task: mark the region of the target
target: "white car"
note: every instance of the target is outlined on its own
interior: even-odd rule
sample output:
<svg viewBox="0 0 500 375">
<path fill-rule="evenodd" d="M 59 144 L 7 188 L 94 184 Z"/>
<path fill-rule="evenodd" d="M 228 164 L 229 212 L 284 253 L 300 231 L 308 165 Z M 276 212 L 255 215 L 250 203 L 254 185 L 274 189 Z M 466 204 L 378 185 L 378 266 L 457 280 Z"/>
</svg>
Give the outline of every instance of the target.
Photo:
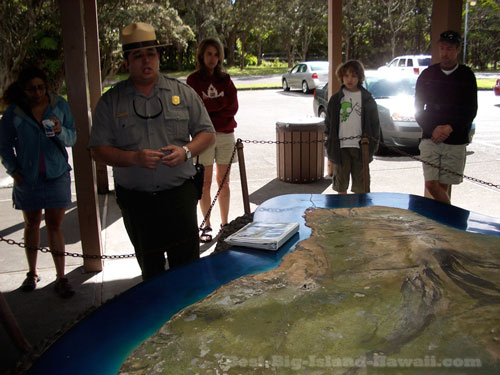
<svg viewBox="0 0 500 375">
<path fill-rule="evenodd" d="M 323 86 L 328 80 L 329 65 L 328 61 L 311 61 L 309 62 L 302 62 L 296 65 L 289 71 L 282 75 L 282 86 L 284 91 L 288 91 L 291 89 L 301 89 L 303 93 L 307 93 L 315 88 Z"/>
<path fill-rule="evenodd" d="M 379 71 L 396 72 L 404 73 L 409 72 L 418 75 L 431 64 L 431 55 L 406 55 L 397 57 L 392 60 L 387 64 L 383 66 L 378 69 Z"/>
</svg>

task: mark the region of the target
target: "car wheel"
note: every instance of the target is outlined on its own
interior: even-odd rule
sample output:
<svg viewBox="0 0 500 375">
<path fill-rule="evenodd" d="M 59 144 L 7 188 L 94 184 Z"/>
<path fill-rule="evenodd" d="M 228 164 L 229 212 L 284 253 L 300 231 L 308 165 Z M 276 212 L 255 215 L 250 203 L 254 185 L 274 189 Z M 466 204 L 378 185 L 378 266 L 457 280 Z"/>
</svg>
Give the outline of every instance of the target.
<svg viewBox="0 0 500 375">
<path fill-rule="evenodd" d="M 302 91 L 303 93 L 307 93 L 309 92 L 309 88 L 307 83 L 308 82 L 304 81 L 302 83 Z"/>
<path fill-rule="evenodd" d="M 290 87 L 289 87 L 286 79 L 283 79 L 282 82 L 282 86 L 284 91 L 289 91 L 290 89 Z"/>
<path fill-rule="evenodd" d="M 326 112 L 324 108 L 322 107 L 320 107 L 318 111 L 318 117 L 325 119 L 326 117 Z"/>
</svg>

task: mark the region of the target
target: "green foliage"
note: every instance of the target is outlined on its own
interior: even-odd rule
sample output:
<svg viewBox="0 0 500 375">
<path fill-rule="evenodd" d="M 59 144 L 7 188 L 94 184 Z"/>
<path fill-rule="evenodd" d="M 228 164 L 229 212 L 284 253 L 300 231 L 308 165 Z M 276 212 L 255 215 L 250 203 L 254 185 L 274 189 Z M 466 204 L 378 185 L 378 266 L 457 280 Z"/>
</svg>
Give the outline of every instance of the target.
<svg viewBox="0 0 500 375">
<path fill-rule="evenodd" d="M 321 0 L 98 0 L 97 7 L 102 79 L 121 71 L 123 58 L 119 38 L 120 30 L 130 22 L 143 21 L 150 23 L 156 28 L 158 39 L 169 44 L 162 57 L 161 66 L 163 70 L 193 71 L 197 43 L 208 36 L 217 36 L 225 46 L 226 66 L 242 65 L 242 74 L 246 74 L 251 66 L 255 68 L 263 54 L 276 59 L 263 67 L 280 69 L 284 60 L 288 66 L 296 61 L 314 58 L 326 59 L 328 50 L 327 1 Z M 368 69 L 377 68 L 396 55 L 430 52 L 430 26 L 433 0 L 343 0 L 343 59 L 352 58 L 360 59 Z M 10 0 L 0 2 L 0 91 L 13 80 L 25 64 L 36 64 L 48 72 L 55 88 L 59 87 L 64 73 L 59 7 L 57 0 Z M 476 6 L 470 6 L 467 49 L 468 57 L 467 62 L 476 69 L 497 68 L 500 61 L 500 2 L 496 0 L 478 0 Z"/>
<path fill-rule="evenodd" d="M 467 47 L 468 57 L 467 62 L 477 68 L 482 70 L 487 69 L 490 64 L 497 64 L 500 60 L 500 2 L 491 0 L 479 0 L 475 6 L 469 6 L 469 15 L 468 38 Z"/>
<path fill-rule="evenodd" d="M 40 48 L 43 50 L 51 51 L 55 51 L 59 49 L 60 47 L 60 40 L 61 39 L 47 36 L 44 36 L 40 41 Z"/>
<path fill-rule="evenodd" d="M 59 21 L 59 13 L 55 0 L 36 1 L 28 0 L 17 0 L 0 2 L 0 46 L 0 89 L 1 93 L 9 84 L 15 80 L 24 66 L 31 64 L 42 67 L 45 60 L 59 59 L 62 52 Z M 53 86 L 57 88 L 60 83 L 62 71 L 49 77 Z M 44 38 L 50 39 L 45 42 Z M 45 52 L 49 54 L 47 58 Z"/>
<path fill-rule="evenodd" d="M 247 54 L 249 53 L 245 54 L 245 66 L 257 66 L 257 57 L 251 54 Z"/>
</svg>

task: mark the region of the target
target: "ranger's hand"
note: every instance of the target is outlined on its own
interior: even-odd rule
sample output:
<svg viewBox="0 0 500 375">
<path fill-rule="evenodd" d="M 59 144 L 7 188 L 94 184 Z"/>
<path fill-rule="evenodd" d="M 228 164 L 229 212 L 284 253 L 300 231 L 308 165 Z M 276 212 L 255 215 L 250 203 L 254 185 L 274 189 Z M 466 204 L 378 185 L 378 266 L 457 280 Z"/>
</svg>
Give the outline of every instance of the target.
<svg viewBox="0 0 500 375">
<path fill-rule="evenodd" d="M 186 160 L 186 152 L 183 148 L 179 146 L 170 145 L 159 149 L 164 155 L 161 162 L 166 165 L 170 167 L 175 167 L 185 162 Z"/>
<path fill-rule="evenodd" d="M 159 151 L 148 149 L 137 150 L 135 157 L 135 164 L 143 168 L 154 169 L 158 166 L 164 154 Z"/>
</svg>

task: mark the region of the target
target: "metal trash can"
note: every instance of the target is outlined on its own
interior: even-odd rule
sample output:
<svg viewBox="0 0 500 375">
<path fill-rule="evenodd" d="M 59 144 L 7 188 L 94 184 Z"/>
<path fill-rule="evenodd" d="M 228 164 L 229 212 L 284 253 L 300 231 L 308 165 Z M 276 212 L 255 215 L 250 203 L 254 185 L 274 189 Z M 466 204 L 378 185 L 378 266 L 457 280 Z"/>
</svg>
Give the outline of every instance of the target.
<svg viewBox="0 0 500 375">
<path fill-rule="evenodd" d="M 293 118 L 281 120 L 276 123 L 277 155 L 277 172 L 279 180 L 294 183 L 302 183 L 313 182 L 323 178 L 324 168 L 324 129 L 325 131 L 324 119 L 316 117 L 306 117 L 302 118 Z"/>
</svg>

